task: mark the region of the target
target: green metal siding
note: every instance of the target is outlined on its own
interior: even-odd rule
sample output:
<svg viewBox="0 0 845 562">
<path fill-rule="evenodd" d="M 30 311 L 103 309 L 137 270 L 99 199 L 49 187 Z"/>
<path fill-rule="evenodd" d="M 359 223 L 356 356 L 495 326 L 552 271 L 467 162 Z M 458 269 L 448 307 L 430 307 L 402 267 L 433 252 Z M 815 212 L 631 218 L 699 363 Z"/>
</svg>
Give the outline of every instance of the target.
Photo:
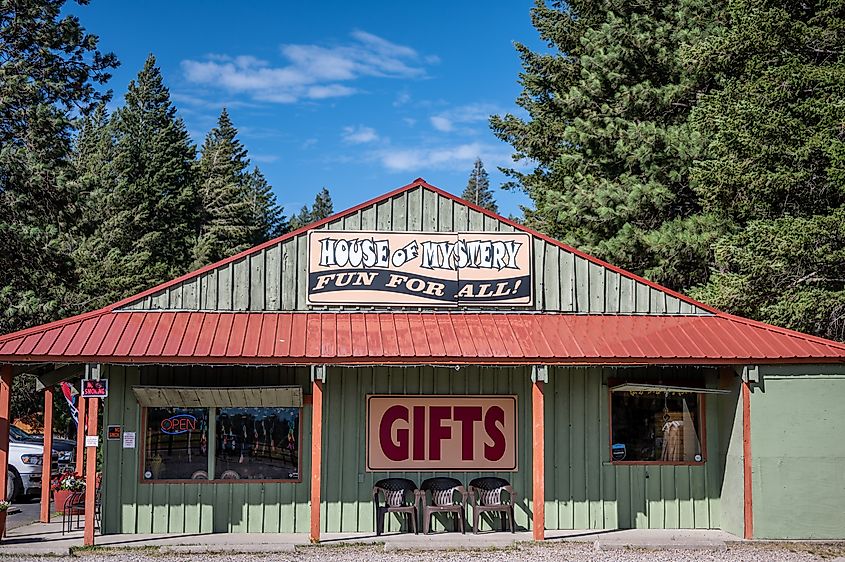
<svg viewBox="0 0 845 562">
<path fill-rule="evenodd" d="M 126 309 L 164 309 L 242 311 L 264 311 L 321 309 L 306 305 L 307 275 L 307 234 L 302 234 L 200 275 L 128 305 Z M 619 274 L 535 237 L 533 242 L 535 310 L 588 313 L 710 314 L 704 310 L 628 277 Z M 475 231 L 514 232 L 514 228 L 420 186 L 325 225 L 321 228 L 340 230 L 417 231 L 436 232 Z M 370 307 L 346 307 L 351 311 Z"/>
<path fill-rule="evenodd" d="M 301 483 L 151 484 L 139 482 L 139 456 L 143 432 L 140 427 L 141 413 L 131 387 L 138 384 L 232 386 L 303 384 L 307 389 L 308 370 L 291 368 L 205 367 L 138 367 L 109 366 L 105 374 L 110 380 L 110 395 L 105 402 L 104 425 L 121 424 L 125 431 L 137 431 L 136 449 L 123 449 L 120 441 L 104 441 L 104 481 L 103 532 L 111 533 L 307 532 L 310 526 L 309 496 L 311 407 L 302 410 Z"/>
<path fill-rule="evenodd" d="M 714 387 L 718 382 L 715 370 L 688 368 L 622 368 L 549 367 L 550 381 L 546 386 L 546 516 L 548 529 L 679 528 L 718 528 L 720 524 L 720 496 L 722 476 L 718 398 L 708 399 L 706 413 L 708 462 L 703 466 L 626 466 L 609 464 L 608 379 L 665 381 L 681 377 L 698 379 Z M 516 394 L 518 398 L 518 472 L 501 474 L 511 480 L 519 494 L 516 522 L 522 528 L 529 528 L 533 504 L 532 497 L 530 371 L 528 367 L 466 367 L 459 369 L 424 367 L 329 368 L 324 397 L 323 528 L 325 532 L 373 531 L 372 483 L 387 474 L 365 472 L 365 396 L 372 393 L 421 394 Z M 307 532 L 309 524 L 310 428 L 311 408 L 303 408 L 301 484 L 140 484 L 138 480 L 138 449 L 122 449 L 119 441 L 105 442 L 104 531 L 108 533 L 193 532 Z M 111 386 L 103 424 L 122 424 L 125 431 L 136 431 L 141 445 L 140 410 L 130 389 L 134 384 L 211 385 L 301 384 L 308 389 L 309 379 L 306 369 L 230 367 L 108 367 Z M 405 475 L 419 482 L 433 473 L 412 472 Z M 481 473 L 454 473 L 465 482 Z M 388 528 L 398 529 L 398 519 L 392 519 Z"/>
<path fill-rule="evenodd" d="M 753 509 L 754 513 L 754 539 L 845 539 L 845 469 L 845 367 L 785 367 L 761 367 L 761 386 L 752 386 L 751 413 Z"/>
</svg>

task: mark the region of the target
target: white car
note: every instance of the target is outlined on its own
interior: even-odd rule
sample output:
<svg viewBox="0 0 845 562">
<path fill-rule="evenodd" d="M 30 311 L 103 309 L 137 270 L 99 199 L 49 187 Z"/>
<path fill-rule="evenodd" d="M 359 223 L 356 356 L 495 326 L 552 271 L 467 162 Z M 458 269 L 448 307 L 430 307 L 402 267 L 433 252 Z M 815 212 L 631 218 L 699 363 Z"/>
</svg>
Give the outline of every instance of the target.
<svg viewBox="0 0 845 562">
<path fill-rule="evenodd" d="M 9 452 L 9 463 L 6 490 L 6 500 L 13 501 L 24 495 L 34 495 L 40 493 L 42 485 L 42 474 L 43 444 L 38 437 L 26 433 L 13 425 L 10 429 Z M 58 474 L 60 456 L 70 454 L 53 449 L 53 465 L 50 470 L 53 475 Z"/>
</svg>

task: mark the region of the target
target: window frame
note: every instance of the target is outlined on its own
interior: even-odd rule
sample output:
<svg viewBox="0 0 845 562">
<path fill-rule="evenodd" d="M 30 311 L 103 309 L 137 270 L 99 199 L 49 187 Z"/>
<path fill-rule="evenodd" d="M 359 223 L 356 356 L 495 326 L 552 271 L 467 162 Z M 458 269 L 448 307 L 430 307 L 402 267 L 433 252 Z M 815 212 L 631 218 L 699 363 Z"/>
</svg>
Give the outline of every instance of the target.
<svg viewBox="0 0 845 562">
<path fill-rule="evenodd" d="M 302 441 L 303 425 L 303 416 L 306 405 L 311 404 L 311 400 L 303 400 L 302 407 L 286 406 L 279 408 L 291 408 L 299 410 L 298 436 L 297 441 L 299 449 L 297 453 L 297 479 L 203 479 L 162 479 L 156 480 L 143 478 L 146 452 L 147 430 L 147 418 L 149 407 L 141 406 L 141 421 L 140 426 L 142 430 L 141 442 L 139 450 L 138 467 L 138 483 L 147 485 L 168 484 L 256 484 L 279 483 L 299 484 L 303 482 L 302 467 L 302 455 L 304 450 Z M 217 407 L 201 406 L 193 406 L 209 410 L 209 418 L 207 439 L 210 443 L 212 422 L 216 424 L 216 415 L 212 421 L 211 412 L 213 408 L 216 414 Z M 254 406 L 258 409 L 262 406 Z M 215 440 L 216 438 L 216 426 L 215 428 Z M 214 462 L 216 466 L 216 457 Z"/>
<path fill-rule="evenodd" d="M 637 460 L 627 460 L 615 461 L 612 456 L 613 436 L 613 387 L 631 381 L 609 381 L 607 393 L 608 407 L 608 438 L 607 451 L 609 455 L 609 463 L 613 465 L 628 466 L 634 466 L 638 465 L 647 466 L 704 466 L 708 462 L 707 445 L 707 420 L 706 411 L 707 407 L 706 388 L 686 384 L 678 385 L 666 385 L 669 386 L 683 386 L 691 388 L 700 388 L 703 392 L 694 392 L 698 396 L 699 406 L 699 437 L 702 461 L 671 461 L 655 460 L 651 461 Z"/>
</svg>

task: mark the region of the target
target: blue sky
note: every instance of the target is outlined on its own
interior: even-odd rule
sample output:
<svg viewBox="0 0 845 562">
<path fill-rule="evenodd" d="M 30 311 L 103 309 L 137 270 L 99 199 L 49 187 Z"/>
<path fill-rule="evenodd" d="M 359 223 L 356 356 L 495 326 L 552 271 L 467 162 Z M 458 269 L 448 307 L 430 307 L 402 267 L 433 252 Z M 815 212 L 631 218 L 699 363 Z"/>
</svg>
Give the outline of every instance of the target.
<svg viewBox="0 0 845 562">
<path fill-rule="evenodd" d="M 198 146 L 226 105 L 254 163 L 264 171 L 288 215 L 311 201 L 322 186 L 330 188 L 337 211 L 421 177 L 438 186 L 460 195 L 476 155 L 483 159 L 503 215 L 519 214 L 519 205 L 528 201 L 524 195 L 498 189 L 505 178 L 495 167 L 511 165 L 511 147 L 492 136 L 486 119 L 490 113 L 519 112 L 514 102 L 520 91 L 517 81 L 521 66 L 513 44 L 516 40 L 536 49 L 543 47 L 530 21 L 530 1 L 476 2 L 332 2 L 261 2 L 175 1 L 113 2 L 94 0 L 89 6 L 68 5 L 89 31 L 100 36 L 102 50 L 114 52 L 122 63 L 109 84 L 119 105 L 129 81 L 137 74 L 149 52 L 154 52 L 180 114 Z"/>
</svg>

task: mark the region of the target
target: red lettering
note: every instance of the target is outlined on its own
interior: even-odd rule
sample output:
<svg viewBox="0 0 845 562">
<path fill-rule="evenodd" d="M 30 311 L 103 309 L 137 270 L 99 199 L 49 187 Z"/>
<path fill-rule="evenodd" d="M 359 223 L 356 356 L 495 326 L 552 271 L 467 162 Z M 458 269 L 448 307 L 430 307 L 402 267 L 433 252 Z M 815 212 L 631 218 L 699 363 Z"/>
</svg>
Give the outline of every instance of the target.
<svg viewBox="0 0 845 562">
<path fill-rule="evenodd" d="M 409 455 L 409 430 L 406 428 L 399 428 L 396 432 L 396 442 L 393 441 L 393 427 L 396 422 L 400 420 L 408 422 L 409 416 L 408 408 L 400 405 L 394 405 L 386 410 L 381 420 L 379 427 L 379 438 L 381 447 L 386 457 L 393 461 L 400 461 L 407 460 Z"/>
<path fill-rule="evenodd" d="M 425 460 L 425 406 L 415 406 L 413 409 L 413 460 Z"/>
<path fill-rule="evenodd" d="M 484 420 L 484 426 L 488 436 L 492 440 L 492 444 L 485 443 L 484 450 L 485 459 L 489 461 L 498 461 L 503 457 L 506 449 L 506 443 L 504 434 L 501 430 L 504 428 L 505 416 L 504 410 L 498 406 L 493 406 L 487 410 Z M 501 429 L 497 424 L 501 424 Z"/>
<path fill-rule="evenodd" d="M 461 423 L 461 438 L 462 460 L 467 461 L 474 460 L 474 423 L 482 420 L 482 408 L 479 406 L 455 406 L 453 416 L 455 420 Z"/>
<path fill-rule="evenodd" d="M 444 426 L 440 423 L 446 419 L 450 419 L 451 407 L 447 406 L 431 406 L 429 409 L 430 420 L 429 435 L 429 460 L 441 460 L 441 442 L 442 440 L 451 438 L 451 426 Z"/>
</svg>

